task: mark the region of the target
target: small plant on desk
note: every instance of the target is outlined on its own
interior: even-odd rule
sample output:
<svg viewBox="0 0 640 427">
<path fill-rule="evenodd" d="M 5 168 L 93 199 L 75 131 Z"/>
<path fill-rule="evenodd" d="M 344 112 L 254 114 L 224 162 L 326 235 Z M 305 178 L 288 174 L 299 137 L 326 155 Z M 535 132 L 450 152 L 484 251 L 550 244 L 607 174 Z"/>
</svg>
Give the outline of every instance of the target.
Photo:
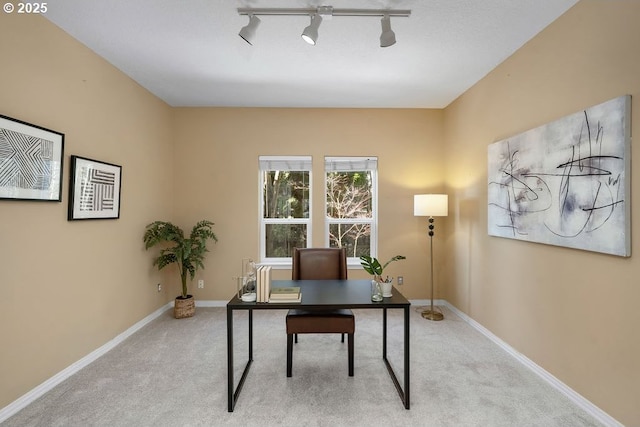
<svg viewBox="0 0 640 427">
<path fill-rule="evenodd" d="M 375 281 L 382 283 L 390 283 L 394 279 L 388 276 L 385 278 L 382 277 L 385 268 L 392 262 L 406 259 L 406 257 L 401 255 L 397 255 L 393 257 L 382 265 L 377 258 L 365 255 L 362 255 L 360 259 L 361 264 L 365 271 L 373 276 Z"/>
</svg>

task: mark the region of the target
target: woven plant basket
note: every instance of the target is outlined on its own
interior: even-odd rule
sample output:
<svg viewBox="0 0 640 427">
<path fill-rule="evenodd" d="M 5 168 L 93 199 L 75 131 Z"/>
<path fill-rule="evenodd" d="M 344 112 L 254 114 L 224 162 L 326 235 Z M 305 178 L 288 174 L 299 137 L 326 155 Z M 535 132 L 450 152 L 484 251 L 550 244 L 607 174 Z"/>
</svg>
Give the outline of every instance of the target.
<svg viewBox="0 0 640 427">
<path fill-rule="evenodd" d="M 174 310 L 174 317 L 177 319 L 190 317 L 194 316 L 195 312 L 195 300 L 192 295 L 187 295 L 187 298 L 178 297 L 175 299 Z"/>
</svg>

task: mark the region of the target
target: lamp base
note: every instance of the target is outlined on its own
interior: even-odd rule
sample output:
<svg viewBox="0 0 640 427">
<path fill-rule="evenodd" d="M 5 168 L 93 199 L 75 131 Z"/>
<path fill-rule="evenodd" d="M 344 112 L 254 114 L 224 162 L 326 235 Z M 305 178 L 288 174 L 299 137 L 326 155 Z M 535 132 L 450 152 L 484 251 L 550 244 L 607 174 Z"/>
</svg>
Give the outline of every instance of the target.
<svg viewBox="0 0 640 427">
<path fill-rule="evenodd" d="M 430 310 L 425 310 L 421 312 L 422 317 L 429 320 L 435 321 L 439 321 L 443 320 L 444 317 L 442 313 Z"/>
</svg>

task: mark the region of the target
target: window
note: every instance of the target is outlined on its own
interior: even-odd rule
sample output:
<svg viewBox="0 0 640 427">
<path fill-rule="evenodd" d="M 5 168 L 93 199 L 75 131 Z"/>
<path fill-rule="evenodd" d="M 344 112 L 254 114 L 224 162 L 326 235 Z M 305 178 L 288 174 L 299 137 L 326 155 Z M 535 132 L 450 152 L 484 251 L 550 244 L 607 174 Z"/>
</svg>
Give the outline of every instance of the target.
<svg viewBox="0 0 640 427">
<path fill-rule="evenodd" d="M 312 160 L 310 156 L 275 157 L 271 156 L 259 156 L 261 199 L 260 205 L 261 231 L 261 257 L 262 262 L 273 264 L 280 264 L 290 263 L 294 247 L 307 247 L 311 234 L 311 166 Z"/>
<path fill-rule="evenodd" d="M 329 247 L 345 247 L 352 264 L 362 255 L 376 256 L 377 250 L 377 158 L 359 157 L 325 157 L 325 202 L 326 210 L 325 231 L 326 241 Z"/>
</svg>

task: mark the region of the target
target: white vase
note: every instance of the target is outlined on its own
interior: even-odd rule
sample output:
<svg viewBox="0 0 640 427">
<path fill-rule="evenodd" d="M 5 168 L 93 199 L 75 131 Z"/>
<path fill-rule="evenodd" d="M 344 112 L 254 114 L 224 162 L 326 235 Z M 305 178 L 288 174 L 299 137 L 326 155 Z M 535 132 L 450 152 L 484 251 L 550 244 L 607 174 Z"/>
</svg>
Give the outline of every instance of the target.
<svg viewBox="0 0 640 427">
<path fill-rule="evenodd" d="M 392 282 L 380 282 L 380 286 L 382 291 L 382 296 L 385 297 L 391 297 L 392 295 Z"/>
</svg>

